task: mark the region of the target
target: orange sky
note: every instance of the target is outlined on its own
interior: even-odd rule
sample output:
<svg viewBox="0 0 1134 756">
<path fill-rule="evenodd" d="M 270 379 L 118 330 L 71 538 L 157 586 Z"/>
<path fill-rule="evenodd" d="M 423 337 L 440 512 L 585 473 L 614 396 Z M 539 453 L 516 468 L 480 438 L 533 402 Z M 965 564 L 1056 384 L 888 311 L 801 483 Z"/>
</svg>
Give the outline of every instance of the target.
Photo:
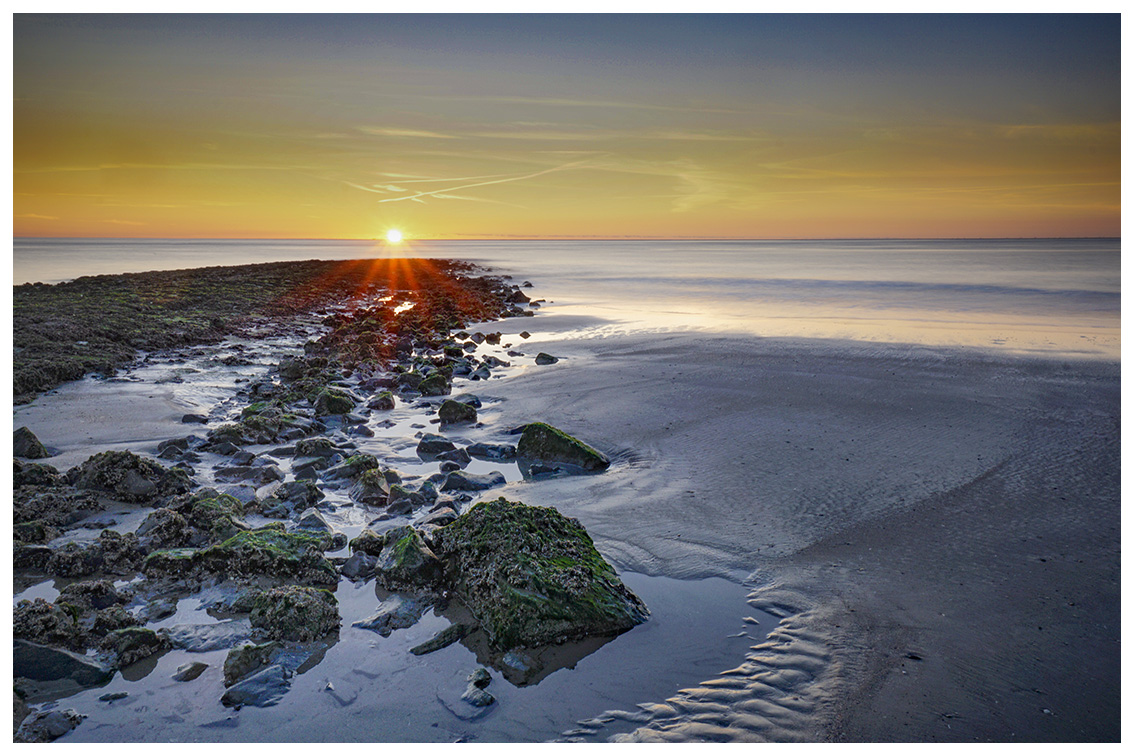
<svg viewBox="0 0 1134 756">
<path fill-rule="evenodd" d="M 573 17 L 568 24 L 524 17 L 420 18 L 18 17 L 15 24 L 14 113 L 14 231 L 16 236 L 373 238 L 396 226 L 412 238 L 591 236 L 798 238 L 875 237 L 1119 236 L 1120 212 L 1117 21 L 1098 16 L 1068 25 L 1065 19 L 872 19 L 749 17 L 730 23 L 707 17 L 636 19 Z"/>
</svg>

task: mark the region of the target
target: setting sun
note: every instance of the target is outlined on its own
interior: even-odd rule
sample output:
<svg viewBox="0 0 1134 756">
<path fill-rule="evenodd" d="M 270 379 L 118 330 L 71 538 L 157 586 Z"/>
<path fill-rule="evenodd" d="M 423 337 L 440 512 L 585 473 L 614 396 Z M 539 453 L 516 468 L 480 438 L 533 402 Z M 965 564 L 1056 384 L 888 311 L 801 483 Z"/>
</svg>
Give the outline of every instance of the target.
<svg viewBox="0 0 1134 756">
<path fill-rule="evenodd" d="M 389 229 L 386 234 L 386 241 L 392 244 L 399 244 L 403 239 L 403 235 L 401 231 L 396 229 Z"/>
</svg>

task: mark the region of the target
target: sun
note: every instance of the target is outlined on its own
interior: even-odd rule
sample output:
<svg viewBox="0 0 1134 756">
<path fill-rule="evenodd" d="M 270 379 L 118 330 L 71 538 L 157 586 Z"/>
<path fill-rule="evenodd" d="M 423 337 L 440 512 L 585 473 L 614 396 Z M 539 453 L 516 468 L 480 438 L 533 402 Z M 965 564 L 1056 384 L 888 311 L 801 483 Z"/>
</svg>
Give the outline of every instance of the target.
<svg viewBox="0 0 1134 756">
<path fill-rule="evenodd" d="M 403 239 L 403 235 L 401 231 L 397 229 L 391 229 L 386 232 L 386 241 L 392 244 L 399 244 Z"/>
</svg>

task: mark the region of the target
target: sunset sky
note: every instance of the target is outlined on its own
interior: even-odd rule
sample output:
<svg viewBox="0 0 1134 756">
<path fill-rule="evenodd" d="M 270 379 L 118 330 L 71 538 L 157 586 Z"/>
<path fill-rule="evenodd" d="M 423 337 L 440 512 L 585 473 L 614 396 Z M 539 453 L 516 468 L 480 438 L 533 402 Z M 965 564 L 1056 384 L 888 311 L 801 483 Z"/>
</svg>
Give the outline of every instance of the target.
<svg viewBox="0 0 1134 756">
<path fill-rule="evenodd" d="M 1108 16 L 44 16 L 16 15 L 14 26 L 14 232 L 16 236 L 374 238 L 395 227 L 411 238 L 602 237 L 742 237 L 746 238 L 1119 236 L 1120 230 L 1120 17 Z"/>
</svg>

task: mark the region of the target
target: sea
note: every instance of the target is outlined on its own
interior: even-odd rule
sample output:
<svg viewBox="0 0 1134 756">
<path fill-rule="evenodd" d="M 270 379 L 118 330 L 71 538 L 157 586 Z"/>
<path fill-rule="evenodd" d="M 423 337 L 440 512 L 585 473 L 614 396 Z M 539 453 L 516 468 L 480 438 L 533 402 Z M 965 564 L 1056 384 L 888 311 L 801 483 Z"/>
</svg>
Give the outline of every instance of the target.
<svg viewBox="0 0 1134 756">
<path fill-rule="evenodd" d="M 293 260 L 410 257 L 464 259 L 533 284 L 533 296 L 544 301 L 545 321 L 584 339 L 631 332 L 702 331 L 774 338 L 811 338 L 936 347 L 963 347 L 1067 358 L 1117 360 L 1120 355 L 1120 239 L 909 240 L 567 240 L 447 241 L 409 240 L 395 246 L 381 241 L 327 240 L 44 239 L 15 238 L 13 283 L 55 283 L 83 276 Z"/>
<path fill-rule="evenodd" d="M 298 260 L 353 260 L 372 257 L 449 257 L 470 261 L 535 284 L 533 296 L 545 299 L 546 309 L 585 338 L 630 331 L 702 330 L 777 338 L 818 338 L 950 347 L 960 346 L 1082 358 L 1119 358 L 1120 239 L 764 240 L 408 240 L 398 246 L 371 240 L 192 239 L 55 239 L 19 238 L 14 240 L 14 283 L 54 283 L 89 275 Z"/>
</svg>

